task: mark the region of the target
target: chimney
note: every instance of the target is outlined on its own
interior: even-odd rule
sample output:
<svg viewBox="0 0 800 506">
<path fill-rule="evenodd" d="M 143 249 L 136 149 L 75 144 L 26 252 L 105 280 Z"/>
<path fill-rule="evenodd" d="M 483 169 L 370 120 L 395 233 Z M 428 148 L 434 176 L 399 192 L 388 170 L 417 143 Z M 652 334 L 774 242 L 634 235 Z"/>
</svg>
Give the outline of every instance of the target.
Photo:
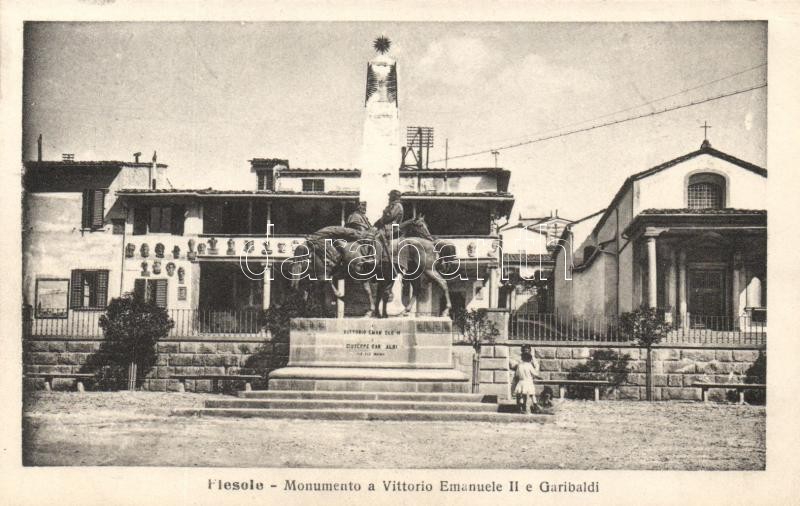
<svg viewBox="0 0 800 506">
<path fill-rule="evenodd" d="M 141 156 L 141 152 L 135 152 L 134 154 L 133 152 L 134 159 L 137 164 L 139 163 L 139 157 Z"/>
<path fill-rule="evenodd" d="M 40 133 L 37 140 L 37 161 L 41 162 L 42 160 L 42 134 Z"/>
</svg>

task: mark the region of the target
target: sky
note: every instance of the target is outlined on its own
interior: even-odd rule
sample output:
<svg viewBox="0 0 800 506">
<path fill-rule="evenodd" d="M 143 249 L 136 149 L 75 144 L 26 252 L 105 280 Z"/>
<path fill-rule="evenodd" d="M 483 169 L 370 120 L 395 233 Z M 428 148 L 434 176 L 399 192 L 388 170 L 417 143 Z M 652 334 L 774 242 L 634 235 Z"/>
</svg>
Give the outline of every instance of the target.
<svg viewBox="0 0 800 506">
<path fill-rule="evenodd" d="M 177 188 L 255 189 L 255 180 L 247 160 L 258 157 L 287 158 L 293 168 L 358 167 L 364 116 L 366 62 L 375 55 L 371 42 L 380 34 L 392 39 L 391 55 L 397 60 L 401 132 L 408 126 L 430 126 L 436 130 L 431 160 L 444 159 L 446 138 L 453 157 L 656 111 L 763 84 L 767 75 L 767 25 L 759 22 L 620 23 L 358 23 L 340 22 L 178 23 L 110 22 L 102 23 L 29 23 L 25 30 L 23 160 L 36 158 L 36 136 L 42 133 L 44 159 L 61 159 L 61 153 L 74 153 L 77 160 L 129 160 L 139 150 L 148 161 L 157 150 L 159 162 L 169 164 L 168 179 Z M 540 216 L 557 209 L 560 216 L 576 219 L 604 208 L 627 176 L 699 148 L 707 120 L 709 140 L 715 148 L 766 168 L 767 87 L 694 106 L 498 152 L 497 164 L 512 171 L 510 190 L 517 197 L 513 216 Z M 485 154 L 448 160 L 449 168 L 494 166 L 494 156 Z"/>
</svg>

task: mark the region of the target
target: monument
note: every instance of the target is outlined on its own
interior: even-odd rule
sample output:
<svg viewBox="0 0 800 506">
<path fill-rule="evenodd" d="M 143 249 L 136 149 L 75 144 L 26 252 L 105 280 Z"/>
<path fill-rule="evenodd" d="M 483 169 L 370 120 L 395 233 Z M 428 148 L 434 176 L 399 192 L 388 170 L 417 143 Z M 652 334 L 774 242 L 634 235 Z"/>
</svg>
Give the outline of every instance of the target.
<svg viewBox="0 0 800 506">
<path fill-rule="evenodd" d="M 452 350 L 452 323 L 448 317 L 425 317 L 400 318 L 296 318 L 291 321 L 288 366 L 270 373 L 268 382 L 270 390 L 347 391 L 434 392 L 467 393 L 470 387 L 469 377 L 454 368 Z M 367 202 L 367 214 L 371 223 L 376 223 L 386 205 L 388 194 L 399 187 L 399 171 L 401 160 L 396 61 L 387 54 L 392 43 L 386 37 L 376 38 L 373 45 L 378 54 L 367 65 L 365 108 L 366 112 L 363 135 L 360 200 Z M 392 301 L 386 306 L 389 315 L 402 313 L 404 309 L 401 296 L 402 284 L 398 278 L 394 284 Z"/>
</svg>

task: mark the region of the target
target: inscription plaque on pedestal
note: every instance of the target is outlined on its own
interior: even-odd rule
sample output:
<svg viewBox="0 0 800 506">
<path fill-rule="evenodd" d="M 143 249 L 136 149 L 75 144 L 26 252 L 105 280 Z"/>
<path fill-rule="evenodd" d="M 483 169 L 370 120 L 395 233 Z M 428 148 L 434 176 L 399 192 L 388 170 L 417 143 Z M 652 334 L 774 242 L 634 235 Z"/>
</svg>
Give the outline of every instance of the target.
<svg viewBox="0 0 800 506">
<path fill-rule="evenodd" d="M 448 318 L 429 318 L 399 319 L 345 319 L 301 318 L 293 319 L 290 328 L 289 361 L 287 367 L 273 371 L 269 376 L 269 389 L 312 390 L 404 391 L 417 392 L 466 392 L 469 388 L 468 378 L 454 367 L 452 352 L 452 323 Z"/>
</svg>

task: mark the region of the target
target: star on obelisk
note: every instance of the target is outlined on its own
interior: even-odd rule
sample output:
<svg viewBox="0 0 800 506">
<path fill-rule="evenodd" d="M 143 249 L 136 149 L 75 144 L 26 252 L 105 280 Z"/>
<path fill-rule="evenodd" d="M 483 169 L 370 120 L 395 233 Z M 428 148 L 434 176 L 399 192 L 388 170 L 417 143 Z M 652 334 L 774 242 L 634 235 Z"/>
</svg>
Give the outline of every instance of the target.
<svg viewBox="0 0 800 506">
<path fill-rule="evenodd" d="M 373 46 L 375 50 L 381 54 L 384 54 L 389 51 L 391 45 L 391 41 L 383 35 L 377 37 L 373 42 Z"/>
</svg>

